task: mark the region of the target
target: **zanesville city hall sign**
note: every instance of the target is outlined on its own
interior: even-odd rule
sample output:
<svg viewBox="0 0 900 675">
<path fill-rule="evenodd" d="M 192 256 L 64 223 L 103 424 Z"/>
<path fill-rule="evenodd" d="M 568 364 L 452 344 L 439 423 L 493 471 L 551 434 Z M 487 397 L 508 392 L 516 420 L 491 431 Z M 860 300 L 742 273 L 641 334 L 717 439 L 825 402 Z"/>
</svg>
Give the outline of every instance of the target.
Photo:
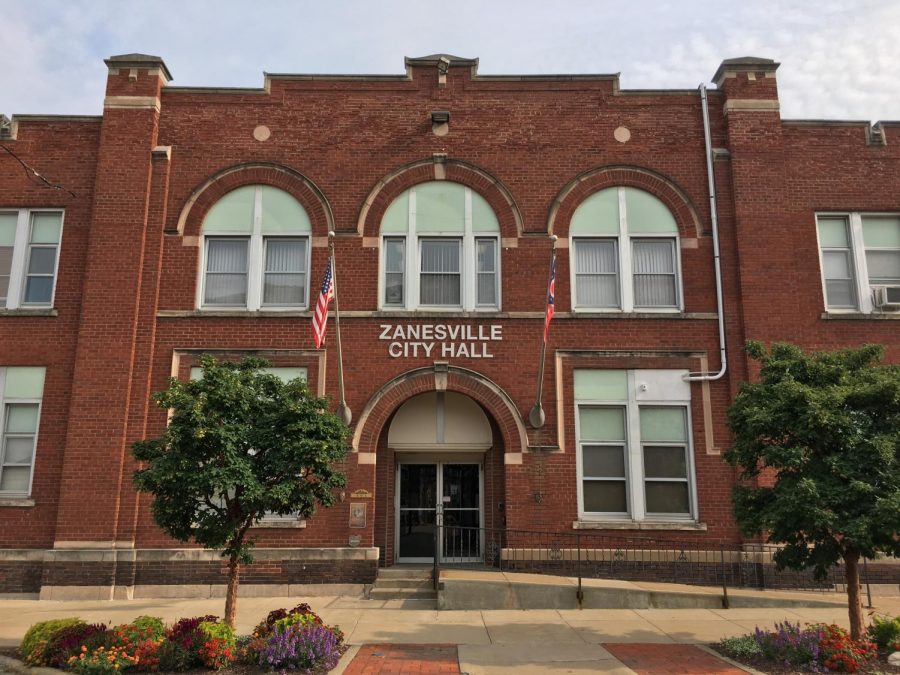
<svg viewBox="0 0 900 675">
<path fill-rule="evenodd" d="M 497 324 L 483 325 L 466 325 L 426 324 L 381 324 L 379 340 L 388 341 L 388 355 L 393 358 L 431 358 L 495 358 L 490 350 L 490 343 L 502 341 L 502 325 Z"/>
</svg>

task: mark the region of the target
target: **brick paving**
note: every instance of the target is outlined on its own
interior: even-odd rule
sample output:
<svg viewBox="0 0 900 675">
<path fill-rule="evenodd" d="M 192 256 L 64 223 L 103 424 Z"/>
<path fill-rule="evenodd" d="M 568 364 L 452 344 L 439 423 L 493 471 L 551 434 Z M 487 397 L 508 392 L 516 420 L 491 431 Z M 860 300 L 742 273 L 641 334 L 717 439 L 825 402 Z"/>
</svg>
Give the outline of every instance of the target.
<svg viewBox="0 0 900 675">
<path fill-rule="evenodd" d="M 460 675 L 460 670 L 456 645 L 436 644 L 414 645 L 390 644 L 388 645 L 363 645 L 344 672 L 345 675 Z"/>
<path fill-rule="evenodd" d="M 602 645 L 617 659 L 640 675 L 745 675 L 745 671 L 739 669 L 691 645 L 661 644 L 606 644 Z"/>
</svg>

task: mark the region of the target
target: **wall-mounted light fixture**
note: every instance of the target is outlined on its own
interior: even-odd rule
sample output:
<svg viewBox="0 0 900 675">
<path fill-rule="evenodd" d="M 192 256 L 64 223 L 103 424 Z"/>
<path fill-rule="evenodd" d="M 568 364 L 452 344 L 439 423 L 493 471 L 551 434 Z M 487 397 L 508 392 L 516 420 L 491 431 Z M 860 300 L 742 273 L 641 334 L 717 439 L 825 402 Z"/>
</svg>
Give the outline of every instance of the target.
<svg viewBox="0 0 900 675">
<path fill-rule="evenodd" d="M 437 63 L 438 77 L 438 86 L 442 87 L 446 86 L 446 80 L 450 65 L 450 60 L 445 56 L 440 56 Z"/>
</svg>

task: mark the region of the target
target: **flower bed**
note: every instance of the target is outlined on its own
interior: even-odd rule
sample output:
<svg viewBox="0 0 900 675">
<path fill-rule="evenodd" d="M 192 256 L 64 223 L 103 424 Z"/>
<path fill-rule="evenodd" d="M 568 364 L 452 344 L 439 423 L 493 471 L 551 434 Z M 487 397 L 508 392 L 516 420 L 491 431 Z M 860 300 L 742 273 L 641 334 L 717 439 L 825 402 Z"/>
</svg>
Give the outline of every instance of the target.
<svg viewBox="0 0 900 675">
<path fill-rule="evenodd" d="M 141 616 L 130 623 L 108 628 L 102 624 L 89 624 L 77 618 L 41 622 L 28 629 L 18 653 L 27 665 L 57 667 L 82 675 L 125 672 L 174 672 L 201 669 L 223 672 L 289 670 L 304 673 L 325 673 L 334 668 L 345 650 L 344 635 L 337 626 L 330 627 L 305 603 L 290 609 L 279 609 L 269 613 L 248 636 L 236 636 L 231 628 L 212 615 L 184 618 L 167 627 L 159 617 Z"/>
<path fill-rule="evenodd" d="M 755 629 L 754 633 L 723 640 L 714 646 L 720 653 L 762 672 L 783 675 L 798 673 L 900 673 L 900 668 L 887 664 L 887 657 L 900 646 L 900 618 L 876 617 L 869 629 L 866 640 L 853 641 L 846 630 L 833 624 L 792 624 L 788 621 L 775 624 L 772 630 Z"/>
</svg>

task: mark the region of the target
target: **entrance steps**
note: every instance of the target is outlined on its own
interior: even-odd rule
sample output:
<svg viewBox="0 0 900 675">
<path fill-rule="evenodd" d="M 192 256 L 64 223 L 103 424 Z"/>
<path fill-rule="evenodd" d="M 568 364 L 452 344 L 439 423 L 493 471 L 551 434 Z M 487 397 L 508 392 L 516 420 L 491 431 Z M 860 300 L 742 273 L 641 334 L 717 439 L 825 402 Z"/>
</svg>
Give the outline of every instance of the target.
<svg viewBox="0 0 900 675">
<path fill-rule="evenodd" d="M 429 600 L 437 602 L 437 595 L 433 583 L 433 569 L 431 565 L 425 566 L 396 565 L 392 567 L 379 569 L 376 581 L 368 596 L 372 600 Z"/>
</svg>

